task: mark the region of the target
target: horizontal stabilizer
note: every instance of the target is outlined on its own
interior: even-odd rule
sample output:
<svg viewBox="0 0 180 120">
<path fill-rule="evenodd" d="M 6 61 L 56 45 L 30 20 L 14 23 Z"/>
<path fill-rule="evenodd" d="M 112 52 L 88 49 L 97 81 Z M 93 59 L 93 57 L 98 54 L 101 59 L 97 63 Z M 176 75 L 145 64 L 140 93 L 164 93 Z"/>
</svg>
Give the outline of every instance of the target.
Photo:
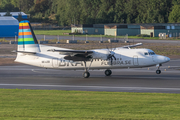
<svg viewBox="0 0 180 120">
<path fill-rule="evenodd" d="M 21 53 L 34 54 L 36 54 L 36 52 L 30 52 L 22 51 L 18 51 L 15 50 L 11 52 Z"/>
</svg>

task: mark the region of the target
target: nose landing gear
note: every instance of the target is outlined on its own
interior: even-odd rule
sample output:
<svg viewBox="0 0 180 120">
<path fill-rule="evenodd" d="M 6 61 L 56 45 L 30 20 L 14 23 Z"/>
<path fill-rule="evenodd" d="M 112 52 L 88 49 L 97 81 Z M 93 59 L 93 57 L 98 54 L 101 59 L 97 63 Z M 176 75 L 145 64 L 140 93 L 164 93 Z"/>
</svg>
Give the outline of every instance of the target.
<svg viewBox="0 0 180 120">
<path fill-rule="evenodd" d="M 162 66 L 162 64 L 159 64 L 155 66 L 158 67 L 158 70 L 156 70 L 156 74 L 161 74 L 160 66 Z"/>
<path fill-rule="evenodd" d="M 156 70 L 156 74 L 161 74 L 161 70 Z"/>
</svg>

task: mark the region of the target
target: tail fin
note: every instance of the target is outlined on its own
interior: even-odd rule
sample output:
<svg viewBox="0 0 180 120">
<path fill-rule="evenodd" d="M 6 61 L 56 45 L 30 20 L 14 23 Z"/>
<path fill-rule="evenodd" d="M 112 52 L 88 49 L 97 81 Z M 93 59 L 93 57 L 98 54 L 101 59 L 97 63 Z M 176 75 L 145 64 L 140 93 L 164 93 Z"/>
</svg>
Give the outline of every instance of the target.
<svg viewBox="0 0 180 120">
<path fill-rule="evenodd" d="M 18 43 L 18 51 L 31 52 L 40 52 L 40 50 L 38 42 L 34 33 L 31 26 L 29 21 L 25 20 L 26 21 L 21 21 L 19 24 L 19 28 Z"/>
</svg>

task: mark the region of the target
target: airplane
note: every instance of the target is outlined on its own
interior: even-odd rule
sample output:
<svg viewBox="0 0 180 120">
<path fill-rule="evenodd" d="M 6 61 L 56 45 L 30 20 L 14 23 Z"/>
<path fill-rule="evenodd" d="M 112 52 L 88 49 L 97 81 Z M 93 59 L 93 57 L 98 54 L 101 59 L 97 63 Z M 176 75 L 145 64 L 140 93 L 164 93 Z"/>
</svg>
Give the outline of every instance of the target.
<svg viewBox="0 0 180 120">
<path fill-rule="evenodd" d="M 86 50 L 76 50 L 57 47 L 42 45 L 39 44 L 31 26 L 29 21 L 25 20 L 20 22 L 19 25 L 18 45 L 17 50 L 17 56 L 14 62 L 18 62 L 34 66 L 42 67 L 48 69 L 74 70 L 84 70 L 83 77 L 85 78 L 89 78 L 90 76 L 89 70 L 101 69 L 105 69 L 105 75 L 109 77 L 112 73 L 111 69 L 119 69 L 136 68 L 140 68 L 154 66 L 159 67 L 156 71 L 157 75 L 161 73 L 160 66 L 162 66 L 162 64 L 170 61 L 170 58 L 169 58 L 165 56 L 155 54 L 155 52 L 149 49 L 141 49 L 143 48 L 135 49 L 131 49 L 131 48 L 142 45 L 142 43 L 120 47 L 113 48 Z"/>
</svg>

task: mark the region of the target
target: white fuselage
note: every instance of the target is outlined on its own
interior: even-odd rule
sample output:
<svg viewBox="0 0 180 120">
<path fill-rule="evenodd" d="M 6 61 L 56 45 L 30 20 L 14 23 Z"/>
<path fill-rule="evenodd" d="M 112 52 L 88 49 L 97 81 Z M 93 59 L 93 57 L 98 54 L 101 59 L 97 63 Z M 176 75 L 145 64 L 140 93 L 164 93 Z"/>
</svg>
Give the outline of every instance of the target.
<svg viewBox="0 0 180 120">
<path fill-rule="evenodd" d="M 114 51 L 115 53 L 116 60 L 113 60 L 112 65 L 110 60 L 105 60 L 95 57 L 97 58 L 93 58 L 92 65 L 90 60 L 86 63 L 88 68 L 90 66 L 90 69 L 112 69 L 131 68 L 139 68 L 144 67 L 153 66 L 167 62 L 170 60 L 169 58 L 164 56 L 153 54 L 151 53 L 155 53 L 152 50 L 148 49 L 126 49 L 118 48 Z M 19 52 L 15 61 L 18 62 L 35 66 L 47 68 L 62 69 L 69 69 L 74 70 L 79 69 L 83 69 L 85 68 L 83 60 L 78 62 L 79 61 L 74 62 L 70 60 L 65 60 L 64 57 L 66 55 L 62 55 L 58 53 L 60 52 L 48 52 L 47 50 L 51 48 L 48 46 L 40 45 L 40 50 L 42 51 L 36 54 L 20 53 Z M 102 51 L 102 53 L 108 51 L 105 49 L 97 49 L 92 51 L 96 51 L 100 54 L 98 56 L 104 55 L 100 52 Z M 53 49 L 65 50 L 64 49 L 64 48 L 51 47 Z"/>
</svg>

